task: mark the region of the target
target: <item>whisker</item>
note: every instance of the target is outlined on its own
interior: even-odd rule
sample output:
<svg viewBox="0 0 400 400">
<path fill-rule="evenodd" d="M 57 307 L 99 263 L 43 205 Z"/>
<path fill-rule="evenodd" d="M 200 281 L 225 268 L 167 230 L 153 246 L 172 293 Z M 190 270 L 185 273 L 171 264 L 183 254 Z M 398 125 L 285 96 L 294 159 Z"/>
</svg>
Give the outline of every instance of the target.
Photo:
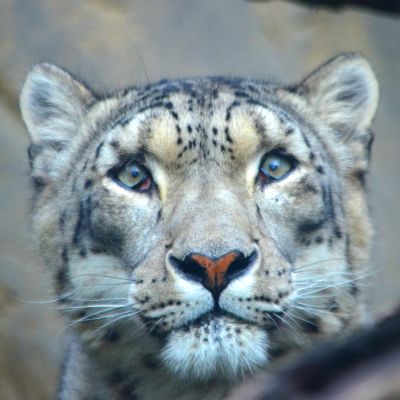
<svg viewBox="0 0 400 400">
<path fill-rule="evenodd" d="M 148 338 L 150 334 L 157 325 L 164 319 L 165 319 L 165 317 L 161 317 L 163 318 L 160 318 L 156 324 L 154 324 L 154 325 L 149 332 L 146 337 L 147 338 Z"/>
<path fill-rule="evenodd" d="M 113 279 L 119 280 L 123 280 L 131 282 L 136 282 L 136 280 L 130 278 L 126 278 L 111 276 L 107 275 L 95 274 L 81 274 L 79 275 L 74 275 L 74 277 L 84 277 L 88 276 L 101 277 Z"/>
</svg>

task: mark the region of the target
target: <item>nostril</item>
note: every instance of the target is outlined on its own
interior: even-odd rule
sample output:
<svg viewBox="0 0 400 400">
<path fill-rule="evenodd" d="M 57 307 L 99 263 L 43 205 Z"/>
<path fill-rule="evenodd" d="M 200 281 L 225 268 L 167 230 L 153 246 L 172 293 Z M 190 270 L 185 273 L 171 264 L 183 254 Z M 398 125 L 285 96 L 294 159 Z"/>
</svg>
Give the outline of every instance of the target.
<svg viewBox="0 0 400 400">
<path fill-rule="evenodd" d="M 173 267 L 185 275 L 196 281 L 201 282 L 206 278 L 206 273 L 202 267 L 199 264 L 192 260 L 190 256 L 185 257 L 183 261 L 171 256 L 170 261 Z"/>
<path fill-rule="evenodd" d="M 226 273 L 227 279 L 230 281 L 244 274 L 253 264 L 257 257 L 257 253 L 258 252 L 254 251 L 253 252 L 250 256 L 246 257 L 245 257 L 243 253 L 240 253 L 237 259 L 231 263 Z"/>
</svg>

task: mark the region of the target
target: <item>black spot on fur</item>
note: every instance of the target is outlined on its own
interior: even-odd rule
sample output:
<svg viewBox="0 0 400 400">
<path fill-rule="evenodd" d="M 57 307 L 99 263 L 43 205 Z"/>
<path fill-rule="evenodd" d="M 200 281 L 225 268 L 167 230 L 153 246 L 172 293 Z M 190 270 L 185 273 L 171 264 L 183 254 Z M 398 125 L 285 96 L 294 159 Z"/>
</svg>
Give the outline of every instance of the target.
<svg viewBox="0 0 400 400">
<path fill-rule="evenodd" d="M 224 150 L 226 150 L 224 145 L 221 145 L 221 151 L 224 152 L 226 151 Z"/>
<path fill-rule="evenodd" d="M 230 138 L 229 129 L 227 126 L 225 129 L 225 135 L 226 139 L 229 143 L 233 143 L 233 141 L 231 137 Z"/>
<path fill-rule="evenodd" d="M 178 146 L 179 145 L 182 144 L 182 140 L 180 136 L 177 141 Z"/>
<path fill-rule="evenodd" d="M 319 174 L 323 174 L 325 173 L 323 168 L 322 166 L 318 166 L 317 165 L 316 170 Z"/>
<path fill-rule="evenodd" d="M 69 271 L 68 266 L 64 263 L 60 269 L 58 271 L 55 278 L 56 278 L 56 283 L 59 293 L 60 293 L 64 292 L 68 283 L 69 279 Z"/>
<path fill-rule="evenodd" d="M 63 233 L 64 231 L 66 219 L 66 211 L 63 211 L 60 216 L 59 223 L 61 232 Z"/>
<path fill-rule="evenodd" d="M 121 337 L 121 336 L 116 330 L 112 330 L 114 331 L 109 332 L 104 336 L 103 341 L 106 343 L 114 343 L 118 341 Z"/>
<path fill-rule="evenodd" d="M 42 152 L 43 148 L 42 146 L 35 144 L 31 144 L 28 148 L 27 152 L 31 169 L 33 168 L 33 164 L 36 157 Z"/>
<path fill-rule="evenodd" d="M 319 236 L 318 235 L 315 239 L 315 243 L 320 244 L 324 242 L 324 241 L 323 237 Z"/>
<path fill-rule="evenodd" d="M 366 178 L 367 172 L 364 170 L 359 170 L 354 174 L 356 178 L 360 182 L 361 186 L 365 187 L 366 185 Z"/>
<path fill-rule="evenodd" d="M 173 108 L 173 104 L 170 102 L 166 103 L 165 102 L 165 107 L 170 110 L 174 109 Z"/>
<path fill-rule="evenodd" d="M 213 127 L 212 130 L 214 135 L 217 135 L 218 133 L 218 129 L 215 127 Z"/>
<path fill-rule="evenodd" d="M 236 97 L 240 97 L 244 98 L 245 97 L 249 97 L 249 94 L 245 93 L 247 92 L 239 91 L 235 91 L 234 94 Z"/>
<path fill-rule="evenodd" d="M 192 128 L 191 125 L 189 125 L 188 124 L 187 129 L 190 134 L 192 132 Z"/>
<path fill-rule="evenodd" d="M 87 179 L 84 186 L 86 190 L 87 189 L 90 188 L 93 184 L 93 180 L 91 179 Z"/>
<path fill-rule="evenodd" d="M 332 298 L 327 302 L 326 306 L 328 310 L 334 312 L 339 310 L 339 305 L 336 300 Z"/>
<path fill-rule="evenodd" d="M 103 147 L 104 143 L 105 142 L 101 142 L 97 147 L 95 153 L 95 161 L 98 157 L 100 152 L 102 147 Z"/>
<path fill-rule="evenodd" d="M 225 117 L 226 121 L 229 121 L 231 117 L 231 112 L 228 110 L 226 113 L 226 119 Z"/>
<path fill-rule="evenodd" d="M 335 235 L 338 239 L 342 238 L 342 236 L 343 236 L 339 227 L 335 227 L 334 231 L 333 231 Z"/>
<path fill-rule="evenodd" d="M 286 129 L 285 132 L 285 136 L 289 136 L 290 135 L 294 132 L 294 128 L 292 127 L 290 127 Z"/>
<path fill-rule="evenodd" d="M 174 119 L 178 120 L 179 118 L 178 119 L 178 115 L 175 111 L 171 111 L 171 115 L 172 115 Z"/>
<path fill-rule="evenodd" d="M 181 134 L 181 129 L 179 125 L 176 125 L 176 129 L 178 134 Z"/>
<path fill-rule="evenodd" d="M 45 181 L 42 179 L 36 177 L 32 177 L 33 188 L 37 194 L 43 191 L 46 185 Z"/>
<path fill-rule="evenodd" d="M 160 368 L 160 364 L 155 356 L 151 354 L 147 354 L 142 357 L 142 362 L 145 367 L 152 370 L 156 370 Z"/>
<path fill-rule="evenodd" d="M 276 348 L 271 350 L 270 349 L 269 356 L 272 358 L 276 359 L 284 356 L 288 354 L 288 351 L 282 348 Z"/>
<path fill-rule="evenodd" d="M 66 247 L 65 246 L 62 252 L 62 260 L 64 264 L 64 265 L 68 264 L 69 260 L 68 253 L 68 248 Z"/>
<path fill-rule="evenodd" d="M 85 258 L 87 255 L 87 250 L 84 248 L 82 248 L 79 252 L 79 256 L 83 258 Z"/>
<path fill-rule="evenodd" d="M 110 145 L 115 149 L 119 149 L 120 146 L 118 141 L 115 140 L 111 142 Z"/>
<path fill-rule="evenodd" d="M 353 297 L 357 297 L 359 293 L 359 289 L 356 284 L 355 282 L 351 282 L 350 284 L 351 288 L 350 287 L 350 292 Z"/>
<path fill-rule="evenodd" d="M 311 161 L 315 159 L 315 154 L 312 152 L 310 152 L 309 158 Z"/>
<path fill-rule="evenodd" d="M 76 244 L 78 243 L 79 236 L 81 232 L 84 222 L 84 206 L 82 201 L 80 204 L 80 206 L 78 220 L 76 225 L 75 228 L 73 239 L 73 243 Z"/>
</svg>

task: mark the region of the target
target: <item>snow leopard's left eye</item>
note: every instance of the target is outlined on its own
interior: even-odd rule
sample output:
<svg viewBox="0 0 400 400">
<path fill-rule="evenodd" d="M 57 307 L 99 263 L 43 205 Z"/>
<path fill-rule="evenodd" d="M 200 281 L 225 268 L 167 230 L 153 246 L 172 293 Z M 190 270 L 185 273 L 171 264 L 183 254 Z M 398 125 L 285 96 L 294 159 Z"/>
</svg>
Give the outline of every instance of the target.
<svg viewBox="0 0 400 400">
<path fill-rule="evenodd" d="M 127 164 L 116 173 L 116 179 L 125 186 L 131 189 L 141 192 L 147 191 L 151 187 L 152 183 L 152 179 L 147 169 L 140 165 L 134 162 L 132 162 Z"/>
<path fill-rule="evenodd" d="M 260 168 L 259 177 L 262 182 L 269 183 L 284 178 L 294 167 L 294 162 L 288 157 L 275 152 L 271 152 L 266 155 L 263 160 Z"/>
</svg>

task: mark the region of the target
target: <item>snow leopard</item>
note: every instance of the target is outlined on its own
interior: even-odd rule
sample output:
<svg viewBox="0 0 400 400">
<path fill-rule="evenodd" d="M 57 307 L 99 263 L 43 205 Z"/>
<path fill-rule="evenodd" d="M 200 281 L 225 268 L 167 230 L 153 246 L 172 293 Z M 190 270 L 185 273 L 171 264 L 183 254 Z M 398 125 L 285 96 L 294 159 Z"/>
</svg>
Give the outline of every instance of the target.
<svg viewBox="0 0 400 400">
<path fill-rule="evenodd" d="M 365 325 L 369 319 L 362 282 L 368 271 L 372 229 L 366 192 L 366 181 L 373 137 L 370 129 L 378 104 L 379 92 L 377 80 L 369 62 L 360 54 L 343 54 L 325 63 L 297 84 L 285 86 L 268 81 L 231 77 L 208 77 L 167 80 L 103 94 L 94 91 L 80 79 L 50 63 L 36 64 L 27 75 L 19 103 L 31 142 L 28 150 L 33 190 L 31 216 L 33 237 L 39 248 L 59 306 L 66 321 L 68 335 L 57 400 L 152 400 L 156 399 L 211 400 L 223 398 L 233 388 L 258 371 L 273 369 L 278 361 L 324 340 L 335 340 Z"/>
</svg>

